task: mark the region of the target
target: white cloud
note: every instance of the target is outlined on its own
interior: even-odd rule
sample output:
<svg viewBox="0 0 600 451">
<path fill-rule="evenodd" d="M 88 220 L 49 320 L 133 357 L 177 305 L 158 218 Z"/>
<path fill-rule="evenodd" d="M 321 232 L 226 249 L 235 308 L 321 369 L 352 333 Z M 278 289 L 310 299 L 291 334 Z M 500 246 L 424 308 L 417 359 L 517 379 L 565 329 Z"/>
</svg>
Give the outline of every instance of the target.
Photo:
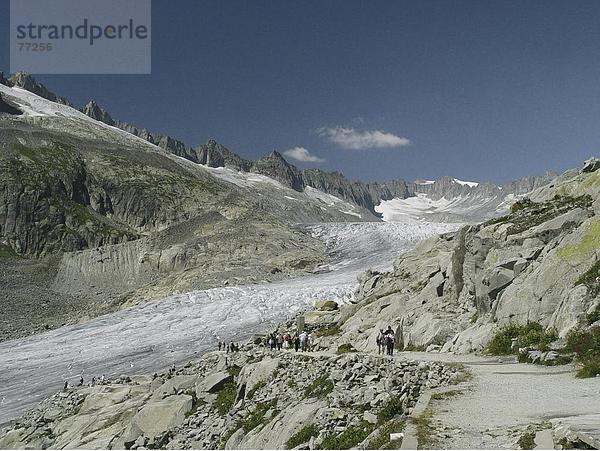
<svg viewBox="0 0 600 451">
<path fill-rule="evenodd" d="M 298 146 L 287 150 L 283 152 L 283 154 L 295 160 L 303 162 L 324 162 L 325 160 L 314 155 L 309 152 L 306 148 Z"/>
<path fill-rule="evenodd" d="M 359 131 L 353 128 L 348 128 L 339 126 L 334 128 L 324 127 L 317 130 L 318 135 L 325 138 L 329 141 L 343 148 L 357 150 L 376 148 L 392 148 L 406 146 L 412 144 L 409 139 L 386 132 L 378 130 L 373 130 Z"/>
</svg>

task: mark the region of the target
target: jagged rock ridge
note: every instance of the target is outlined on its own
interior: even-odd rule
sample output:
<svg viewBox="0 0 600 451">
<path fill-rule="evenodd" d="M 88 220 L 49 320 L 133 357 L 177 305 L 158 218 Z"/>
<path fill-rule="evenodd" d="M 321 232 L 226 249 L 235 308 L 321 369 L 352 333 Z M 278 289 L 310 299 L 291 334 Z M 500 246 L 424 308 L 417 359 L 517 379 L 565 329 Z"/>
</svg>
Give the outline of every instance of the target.
<svg viewBox="0 0 600 451">
<path fill-rule="evenodd" d="M 289 163 L 276 151 L 256 161 L 246 160 L 212 139 L 194 148 L 186 146 L 182 141 L 166 135 L 148 131 L 125 122 L 116 120 L 93 100 L 83 107 L 82 112 L 94 119 L 126 131 L 168 151 L 191 161 L 211 167 L 227 167 L 238 171 L 251 172 L 268 176 L 293 189 L 302 192 L 305 187 L 309 186 L 353 203 L 368 210 L 376 216 L 380 215 L 376 208 L 382 201 L 413 197 L 419 194 L 425 194 L 433 200 L 469 197 L 463 203 L 471 207 L 470 215 L 444 215 L 432 216 L 434 220 L 470 221 L 492 216 L 496 214 L 496 209 L 503 204 L 510 206 L 511 196 L 520 196 L 552 180 L 557 174 L 548 173 L 541 177 L 528 177 L 508 183 L 501 187 L 491 184 L 464 184 L 450 177 L 446 177 L 431 183 L 410 183 L 400 179 L 380 183 L 376 182 L 368 183 L 350 180 L 338 172 L 328 172 L 317 169 L 301 170 Z M 57 96 L 27 74 L 19 72 L 4 83 L 0 77 L 0 83 L 22 87 L 52 101 L 70 105 L 66 99 Z"/>
</svg>

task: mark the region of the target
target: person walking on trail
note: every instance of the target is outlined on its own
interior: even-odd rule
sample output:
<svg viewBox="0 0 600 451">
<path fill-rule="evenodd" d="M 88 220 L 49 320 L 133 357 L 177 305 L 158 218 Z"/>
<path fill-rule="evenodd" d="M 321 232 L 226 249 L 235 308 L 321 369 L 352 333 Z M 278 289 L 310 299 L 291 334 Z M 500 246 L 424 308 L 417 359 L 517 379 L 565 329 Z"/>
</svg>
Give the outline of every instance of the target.
<svg viewBox="0 0 600 451">
<path fill-rule="evenodd" d="M 290 335 L 286 332 L 283 337 L 283 349 L 287 349 L 286 350 L 290 348 Z"/>
<path fill-rule="evenodd" d="M 310 353 L 312 351 L 313 343 L 313 337 L 311 333 L 310 332 L 307 336 L 307 349 Z"/>
<path fill-rule="evenodd" d="M 384 352 L 385 338 L 384 330 L 380 329 L 376 339 L 376 341 L 378 348 L 378 354 L 382 354 Z"/>
<path fill-rule="evenodd" d="M 390 326 L 388 326 L 388 328 L 385 333 L 385 340 L 387 351 L 387 355 L 393 356 L 394 341 L 394 338 L 395 334 Z"/>
<path fill-rule="evenodd" d="M 222 344 L 220 340 L 218 343 L 218 350 L 221 351 Z"/>
<path fill-rule="evenodd" d="M 307 333 L 304 331 L 303 330 L 299 336 L 300 346 L 302 352 L 304 352 L 306 351 Z"/>
<path fill-rule="evenodd" d="M 274 340 L 272 335 L 269 335 L 268 342 L 268 346 L 270 350 L 273 350 L 273 342 Z"/>
<path fill-rule="evenodd" d="M 283 344 L 283 336 L 280 334 L 278 334 L 277 337 L 277 350 L 281 351 Z"/>
<path fill-rule="evenodd" d="M 63 389 L 64 391 L 68 390 L 68 381 L 65 381 Z"/>
<path fill-rule="evenodd" d="M 294 334 L 293 339 L 293 343 L 295 351 L 296 352 L 298 352 L 300 343 L 299 336 L 296 334 Z"/>
</svg>

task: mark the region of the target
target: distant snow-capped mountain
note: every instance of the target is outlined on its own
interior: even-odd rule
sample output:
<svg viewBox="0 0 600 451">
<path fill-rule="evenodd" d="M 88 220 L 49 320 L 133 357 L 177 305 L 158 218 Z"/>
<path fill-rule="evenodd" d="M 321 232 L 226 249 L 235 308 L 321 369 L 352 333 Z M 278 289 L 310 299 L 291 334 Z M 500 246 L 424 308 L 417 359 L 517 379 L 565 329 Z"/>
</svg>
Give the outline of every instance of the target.
<svg viewBox="0 0 600 451">
<path fill-rule="evenodd" d="M 286 161 L 280 153 L 275 151 L 255 161 L 244 159 L 213 139 L 194 148 L 171 136 L 153 132 L 115 119 L 97 103 L 92 100 L 79 111 L 85 116 L 138 137 L 171 153 L 195 163 L 212 168 L 227 168 L 235 172 L 259 174 L 268 177 L 297 192 L 303 193 L 310 187 L 366 210 L 386 221 L 422 219 L 445 222 L 471 222 L 495 216 L 507 210 L 514 201 L 555 178 L 556 174 L 552 173 L 524 178 L 501 186 L 473 181 L 465 181 L 450 177 L 443 177 L 438 180 L 417 180 L 413 182 L 397 179 L 385 182 L 366 182 L 350 180 L 340 172 L 329 172 L 318 169 L 300 169 Z M 77 115 L 72 112 L 67 113 L 60 111 L 60 107 L 71 106 L 68 100 L 53 93 L 28 74 L 20 72 L 6 79 L 0 71 L 0 84 L 29 91 L 58 105 L 49 109 L 57 110 L 51 114 Z"/>
</svg>

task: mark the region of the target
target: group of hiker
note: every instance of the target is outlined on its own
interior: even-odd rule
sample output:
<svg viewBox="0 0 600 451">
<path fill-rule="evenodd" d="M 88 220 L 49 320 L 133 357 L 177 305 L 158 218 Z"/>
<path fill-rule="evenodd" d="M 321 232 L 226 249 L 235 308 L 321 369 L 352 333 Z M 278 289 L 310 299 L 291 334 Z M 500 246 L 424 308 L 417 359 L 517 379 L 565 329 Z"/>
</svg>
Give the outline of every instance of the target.
<svg viewBox="0 0 600 451">
<path fill-rule="evenodd" d="M 291 335 L 288 333 L 279 333 L 275 332 L 268 335 L 265 340 L 265 347 L 271 350 L 294 349 L 296 353 L 299 351 L 303 352 L 312 351 L 313 345 L 313 339 L 312 334 L 305 331 Z"/>
<path fill-rule="evenodd" d="M 218 347 L 219 351 L 223 350 L 229 353 L 239 352 L 240 348 L 238 345 L 233 342 L 230 342 L 228 346 L 225 342 L 218 341 Z"/>
<path fill-rule="evenodd" d="M 390 325 L 386 330 L 380 329 L 379 333 L 376 340 L 379 354 L 384 354 L 391 356 L 393 355 L 395 338 L 395 334 Z"/>
<path fill-rule="evenodd" d="M 98 377 L 94 376 L 93 376 L 88 385 L 91 386 L 99 385 L 103 385 L 108 382 L 104 374 L 103 375 Z M 79 382 L 76 386 L 81 388 L 84 384 L 84 379 L 83 375 L 81 375 L 79 381 Z M 63 390 L 65 390 L 66 391 L 69 387 L 69 383 L 70 382 L 66 381 L 64 383 Z"/>
</svg>

